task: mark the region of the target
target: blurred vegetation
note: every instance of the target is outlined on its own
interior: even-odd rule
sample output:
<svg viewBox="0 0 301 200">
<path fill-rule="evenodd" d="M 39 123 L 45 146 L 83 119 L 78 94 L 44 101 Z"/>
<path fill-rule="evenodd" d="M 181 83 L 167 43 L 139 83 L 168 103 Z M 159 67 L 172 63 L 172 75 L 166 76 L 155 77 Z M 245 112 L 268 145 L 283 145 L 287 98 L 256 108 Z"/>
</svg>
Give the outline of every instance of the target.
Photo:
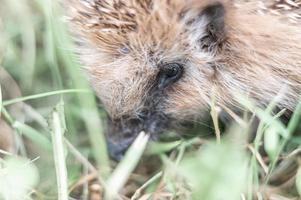
<svg viewBox="0 0 301 200">
<path fill-rule="evenodd" d="M 73 53 L 73 45 L 63 22 L 62 12 L 57 2 L 53 0 L 0 0 L 0 82 L 1 86 L 0 99 L 1 116 L 0 131 L 0 199 L 10 200 L 19 199 L 89 199 L 93 200 L 104 199 L 193 199 L 197 200 L 274 199 L 299 199 L 301 192 L 301 172 L 300 163 L 301 141 L 299 123 L 301 104 L 285 125 L 279 120 L 285 111 L 272 112 L 276 105 L 272 101 L 267 109 L 263 110 L 255 107 L 251 101 L 242 97 L 238 97 L 247 111 L 253 112 L 260 120 L 256 137 L 251 143 L 247 140 L 250 127 L 255 116 L 247 116 L 241 119 L 236 115 L 236 121 L 222 132 L 222 140 L 214 140 L 215 134 L 219 135 L 218 109 L 212 107 L 211 114 L 213 123 L 208 126 L 198 126 L 185 134 L 191 136 L 177 141 L 156 143 L 148 142 L 148 134 L 141 133 L 124 158 L 118 165 L 108 159 L 103 132 L 105 112 L 101 109 L 82 72 L 77 58 Z"/>
</svg>

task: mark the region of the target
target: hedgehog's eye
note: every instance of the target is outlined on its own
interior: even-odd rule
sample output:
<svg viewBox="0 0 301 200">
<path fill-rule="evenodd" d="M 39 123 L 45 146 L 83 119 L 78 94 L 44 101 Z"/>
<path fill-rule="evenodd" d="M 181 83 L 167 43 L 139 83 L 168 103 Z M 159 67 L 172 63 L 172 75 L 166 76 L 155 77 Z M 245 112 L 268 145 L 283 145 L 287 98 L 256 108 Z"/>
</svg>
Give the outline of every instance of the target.
<svg viewBox="0 0 301 200">
<path fill-rule="evenodd" d="M 164 70 L 167 77 L 170 78 L 177 76 L 180 72 L 182 67 L 178 64 L 176 63 L 172 63 L 174 64 L 167 64 L 163 70 Z"/>
<path fill-rule="evenodd" d="M 162 66 L 159 73 L 159 88 L 163 88 L 168 86 L 170 84 L 175 82 L 182 76 L 183 72 L 183 68 L 182 64 L 176 63 L 169 63 L 162 65 Z"/>
</svg>

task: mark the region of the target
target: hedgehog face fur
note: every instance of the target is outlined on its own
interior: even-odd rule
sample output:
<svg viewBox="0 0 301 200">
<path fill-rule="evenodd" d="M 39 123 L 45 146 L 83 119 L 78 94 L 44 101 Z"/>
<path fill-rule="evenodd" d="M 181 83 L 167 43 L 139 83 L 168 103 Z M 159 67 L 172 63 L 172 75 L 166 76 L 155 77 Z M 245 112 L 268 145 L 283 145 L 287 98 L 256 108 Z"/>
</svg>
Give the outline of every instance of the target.
<svg viewBox="0 0 301 200">
<path fill-rule="evenodd" d="M 264 105 L 271 101 L 280 91 L 284 92 L 278 106 L 289 109 L 293 109 L 296 103 L 301 83 L 301 33 L 300 28 L 285 24 L 276 17 L 268 15 L 259 16 L 253 13 L 250 8 L 237 8 L 227 1 L 189 0 L 68 0 L 69 14 L 71 27 L 77 41 L 79 55 L 92 85 L 102 102 L 110 117 L 109 138 L 124 149 L 132 142 L 139 132 L 144 131 L 151 134 L 153 138 L 166 129 L 173 128 L 180 122 L 194 120 L 200 117 L 204 111 L 209 109 L 213 94 L 218 105 L 232 109 L 240 105 L 235 99 L 235 93 L 247 94 L 260 105 Z"/>
</svg>

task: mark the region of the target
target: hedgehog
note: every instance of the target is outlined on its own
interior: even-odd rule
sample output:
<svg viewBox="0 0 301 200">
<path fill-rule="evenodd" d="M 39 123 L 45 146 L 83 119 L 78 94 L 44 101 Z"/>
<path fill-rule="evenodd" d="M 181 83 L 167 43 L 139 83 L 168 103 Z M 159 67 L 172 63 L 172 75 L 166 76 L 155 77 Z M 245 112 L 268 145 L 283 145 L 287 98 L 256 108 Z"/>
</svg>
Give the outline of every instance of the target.
<svg viewBox="0 0 301 200">
<path fill-rule="evenodd" d="M 167 130 L 177 130 L 180 124 L 200 119 L 211 107 L 213 98 L 217 106 L 231 110 L 242 110 L 241 106 L 236 94 L 246 95 L 262 108 L 278 96 L 277 102 L 280 109 L 293 110 L 298 102 L 301 86 L 301 30 L 298 24 L 291 24 L 280 17 L 268 13 L 259 15 L 254 6 L 244 6 L 242 2 L 238 7 L 233 1 L 221 0 L 217 1 L 211 0 L 67 0 L 68 20 L 82 65 L 92 86 L 108 114 L 108 137 L 111 155 L 115 159 L 121 158 L 124 152 L 140 132 L 144 131 L 149 134 L 155 139 Z"/>
</svg>

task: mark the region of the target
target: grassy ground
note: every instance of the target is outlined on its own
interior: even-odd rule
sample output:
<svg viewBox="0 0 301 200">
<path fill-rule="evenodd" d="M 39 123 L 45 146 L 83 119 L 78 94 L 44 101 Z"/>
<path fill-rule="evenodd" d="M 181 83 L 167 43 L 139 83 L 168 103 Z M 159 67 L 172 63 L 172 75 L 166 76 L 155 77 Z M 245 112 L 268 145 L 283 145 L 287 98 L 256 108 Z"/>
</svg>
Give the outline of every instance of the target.
<svg viewBox="0 0 301 200">
<path fill-rule="evenodd" d="M 215 200 L 254 199 L 300 199 L 301 189 L 301 172 L 300 163 L 301 141 L 299 123 L 301 104 L 285 126 L 278 119 L 284 112 L 274 113 L 270 112 L 275 106 L 273 101 L 266 110 L 257 109 L 246 98 L 241 98 L 242 104 L 257 115 L 260 121 L 256 137 L 253 142 L 247 142 L 249 125 L 253 118 L 249 116 L 242 119 L 236 117 L 236 123 L 228 129 L 222 130 L 222 140 L 213 138 L 220 133 L 217 120 L 218 111 L 213 107 L 211 113 L 213 123 L 208 126 L 195 127 L 188 138 L 164 143 L 149 143 L 147 134 L 141 133 L 122 161 L 118 165 L 108 159 L 103 133 L 105 113 L 98 104 L 81 71 L 76 57 L 72 52 L 73 47 L 61 19 L 60 10 L 53 0 L 1 0 L 0 13 L 0 82 L 1 86 L 0 107 L 1 111 L 0 132 L 0 199 L 10 200 L 19 199 L 90 199 L 94 200 L 103 199 L 177 199 Z"/>
</svg>

